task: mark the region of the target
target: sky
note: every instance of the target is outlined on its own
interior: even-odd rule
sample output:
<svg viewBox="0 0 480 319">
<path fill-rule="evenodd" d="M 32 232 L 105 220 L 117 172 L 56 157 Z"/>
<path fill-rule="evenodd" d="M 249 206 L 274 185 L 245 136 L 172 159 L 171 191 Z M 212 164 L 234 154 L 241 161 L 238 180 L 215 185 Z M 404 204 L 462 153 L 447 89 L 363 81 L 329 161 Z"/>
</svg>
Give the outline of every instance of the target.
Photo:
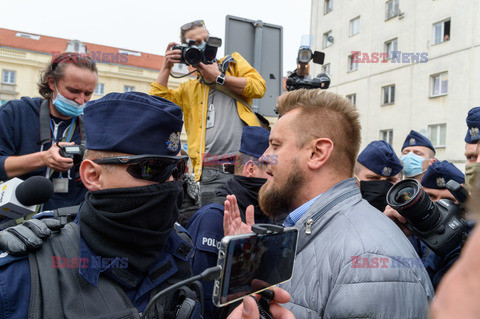
<svg viewBox="0 0 480 319">
<path fill-rule="evenodd" d="M 114 1 L 110 0 L 53 1 L 49 0 L 0 0 L 0 27 L 24 32 L 82 41 L 125 49 L 163 55 L 169 42 L 179 42 L 179 34 L 180 26 L 187 22 L 203 19 L 211 36 L 218 36 L 225 42 L 225 24 L 227 15 L 253 20 L 260 20 L 265 23 L 283 26 L 283 74 L 296 69 L 296 58 L 302 35 L 310 34 L 310 22 L 311 0 L 206 0 L 202 1 L 188 0 L 167 1 L 161 0 Z M 219 50 L 217 57 L 224 56 L 223 45 Z"/>
</svg>

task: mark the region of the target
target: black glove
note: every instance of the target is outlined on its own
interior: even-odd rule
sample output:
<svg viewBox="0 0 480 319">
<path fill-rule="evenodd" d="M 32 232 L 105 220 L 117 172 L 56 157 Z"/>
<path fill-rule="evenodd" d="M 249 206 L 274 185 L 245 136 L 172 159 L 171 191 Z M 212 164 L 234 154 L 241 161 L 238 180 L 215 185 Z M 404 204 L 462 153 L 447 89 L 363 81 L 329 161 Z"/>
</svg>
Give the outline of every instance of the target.
<svg viewBox="0 0 480 319">
<path fill-rule="evenodd" d="M 39 248 L 43 245 L 43 240 L 47 238 L 51 235 L 52 231 L 56 231 L 60 229 L 64 226 L 59 220 L 53 219 L 30 219 L 21 224 L 6 229 L 0 232 L 0 249 L 2 249 L 13 255 L 19 255 L 26 254 L 28 250 L 35 250 Z"/>
</svg>

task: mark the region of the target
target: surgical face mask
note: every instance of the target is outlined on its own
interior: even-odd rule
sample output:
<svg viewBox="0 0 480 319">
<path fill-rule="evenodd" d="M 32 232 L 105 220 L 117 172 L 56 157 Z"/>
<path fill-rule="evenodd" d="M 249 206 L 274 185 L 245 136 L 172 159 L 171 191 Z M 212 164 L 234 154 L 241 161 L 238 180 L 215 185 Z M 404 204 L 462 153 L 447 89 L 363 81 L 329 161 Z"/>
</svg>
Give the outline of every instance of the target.
<svg viewBox="0 0 480 319">
<path fill-rule="evenodd" d="M 81 105 L 72 100 L 68 99 L 60 94 L 56 85 L 55 83 L 55 86 L 57 93 L 55 100 L 53 102 L 57 110 L 65 116 L 72 117 L 77 117 L 81 115 L 85 106 L 85 104 Z"/>
<path fill-rule="evenodd" d="M 413 177 L 423 173 L 424 171 L 422 168 L 422 163 L 425 159 L 422 157 L 413 153 L 414 152 L 409 152 L 408 154 L 404 155 L 400 158 L 403 164 L 403 168 L 404 174 L 407 177 Z"/>
<path fill-rule="evenodd" d="M 478 183 L 478 178 L 480 175 L 480 163 L 472 163 L 474 164 L 470 164 L 466 165 L 465 170 L 465 184 L 466 184 L 469 191 L 470 191 L 470 193 L 475 186 L 475 182 L 477 181 Z"/>
<path fill-rule="evenodd" d="M 382 180 L 378 181 L 360 181 L 360 190 L 363 198 L 369 202 L 373 206 L 382 212 L 384 211 L 387 204 L 386 197 L 388 192 L 393 185 L 393 184 L 386 180 Z"/>
</svg>

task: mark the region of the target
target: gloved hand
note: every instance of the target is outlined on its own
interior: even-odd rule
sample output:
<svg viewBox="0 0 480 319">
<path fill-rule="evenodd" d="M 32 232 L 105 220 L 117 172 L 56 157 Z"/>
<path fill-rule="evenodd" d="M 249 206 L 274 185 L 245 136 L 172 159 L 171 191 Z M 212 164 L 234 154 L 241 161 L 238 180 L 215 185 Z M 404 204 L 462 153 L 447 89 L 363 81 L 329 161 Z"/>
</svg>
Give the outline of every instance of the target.
<svg viewBox="0 0 480 319">
<path fill-rule="evenodd" d="M 39 248 L 43 245 L 43 240 L 49 237 L 53 231 L 61 229 L 64 225 L 59 220 L 53 219 L 30 219 L 21 224 L 10 227 L 0 232 L 0 248 L 8 252 L 13 255 L 19 255 L 26 254 L 28 250 L 35 250 Z"/>
</svg>

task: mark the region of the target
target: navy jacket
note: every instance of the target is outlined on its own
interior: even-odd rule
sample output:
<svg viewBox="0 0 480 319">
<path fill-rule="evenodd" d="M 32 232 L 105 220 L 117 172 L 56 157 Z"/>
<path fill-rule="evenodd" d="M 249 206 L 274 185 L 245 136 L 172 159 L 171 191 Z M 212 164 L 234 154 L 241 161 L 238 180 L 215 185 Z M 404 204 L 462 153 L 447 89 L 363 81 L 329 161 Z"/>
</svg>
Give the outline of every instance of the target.
<svg viewBox="0 0 480 319">
<path fill-rule="evenodd" d="M 24 155 L 38 152 L 42 149 L 38 143 L 40 139 L 39 109 L 43 100 L 39 98 L 22 97 L 21 99 L 10 101 L 0 107 L 0 181 L 5 181 L 9 179 L 5 171 L 4 163 L 7 157 Z M 77 186 L 75 182 L 75 173 L 73 169 L 68 172 L 62 174 L 62 177 L 69 178 L 69 193 L 54 193 L 48 202 L 44 205 L 43 209 L 46 210 L 69 206 L 74 206 L 79 204 L 83 201 L 86 190 L 83 186 Z M 72 120 L 63 120 L 51 117 L 51 121 L 53 120 L 58 126 L 58 137 L 67 136 Z M 24 180 L 29 177 L 37 175 L 46 176 L 47 167 L 45 167 L 19 177 Z M 80 143 L 81 139 L 78 122 L 78 120 L 70 141 Z M 56 178 L 60 176 L 59 172 L 54 172 L 50 179 Z M 43 150 L 49 149 L 52 143 L 46 143 Z M 48 123 L 53 127 L 54 123 Z"/>
<path fill-rule="evenodd" d="M 88 283 L 96 286 L 101 273 L 112 278 L 121 286 L 137 309 L 142 312 L 147 305 L 150 297 L 151 291 L 179 271 L 175 263 L 173 256 L 189 261 L 194 253 L 193 248 L 187 257 L 183 257 L 177 253 L 181 245 L 189 244 L 179 236 L 173 229 L 169 237 L 165 248 L 155 264 L 151 268 L 148 275 L 141 279 L 136 287 L 132 288 L 124 283 L 123 278 L 119 278 L 110 270 L 114 267 L 128 267 L 128 261 L 123 260 L 111 262 L 108 260 L 103 260 L 92 251 L 80 236 L 80 253 L 79 260 L 85 260 L 81 258 L 87 258 L 91 261 L 93 260 L 100 261 L 102 268 L 92 267 L 82 268 L 82 264 L 80 261 L 76 266 L 79 270 L 80 274 Z M 27 255 L 19 256 L 12 256 L 0 249 L 0 318 L 8 319 L 13 318 L 27 318 L 29 309 L 31 282 L 30 267 Z M 67 261 L 52 260 L 52 267 L 68 267 Z M 174 267 L 166 272 L 159 271 L 168 259 Z M 185 231 L 180 225 L 179 229 Z"/>
<path fill-rule="evenodd" d="M 196 250 L 192 265 L 193 274 L 197 275 L 206 269 L 217 265 L 218 251 L 218 246 L 221 240 L 224 236 L 223 225 L 224 206 L 217 203 L 211 203 L 200 208 L 191 218 L 187 226 L 187 230 L 191 235 L 193 244 Z M 206 282 L 202 281 L 204 293 L 205 309 L 205 318 L 212 318 L 215 310 L 212 300 L 213 288 L 213 281 Z"/>
</svg>

